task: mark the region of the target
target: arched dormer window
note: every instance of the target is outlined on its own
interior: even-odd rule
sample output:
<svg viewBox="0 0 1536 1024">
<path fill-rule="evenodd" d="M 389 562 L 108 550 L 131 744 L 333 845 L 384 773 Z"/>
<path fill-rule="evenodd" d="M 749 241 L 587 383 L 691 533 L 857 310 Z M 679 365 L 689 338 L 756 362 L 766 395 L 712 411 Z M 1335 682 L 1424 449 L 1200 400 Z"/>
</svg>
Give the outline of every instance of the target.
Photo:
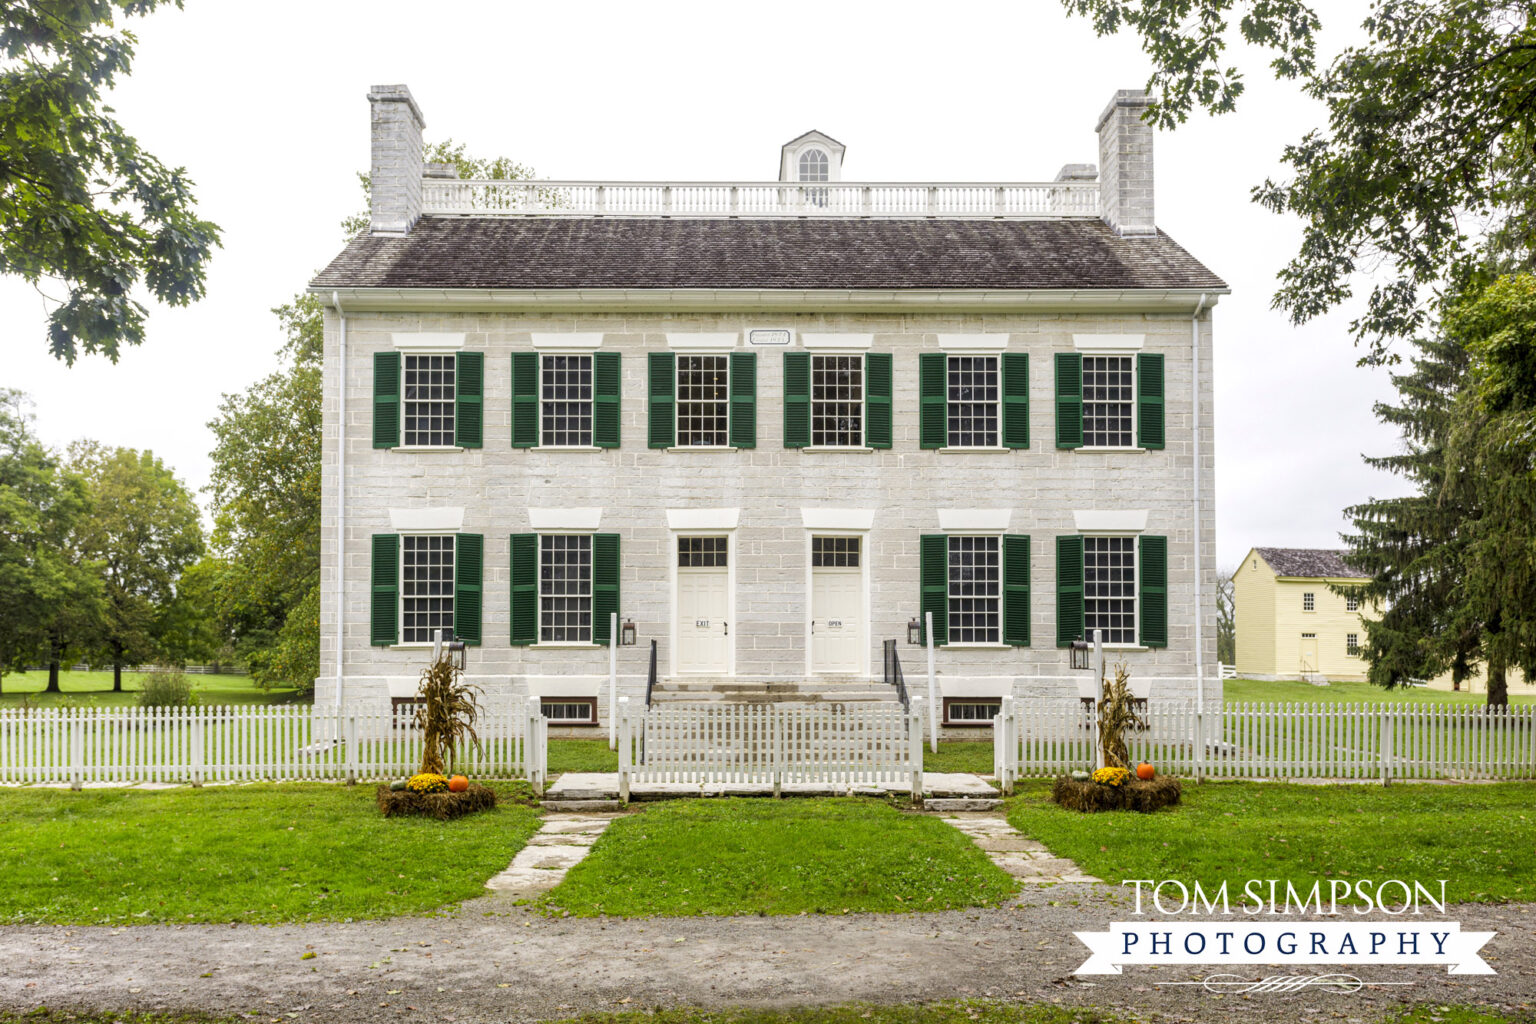
<svg viewBox="0 0 1536 1024">
<path fill-rule="evenodd" d="M 798 180 L 802 182 L 829 182 L 829 160 L 826 152 L 818 148 L 808 148 L 800 154 L 798 160 Z"/>
</svg>

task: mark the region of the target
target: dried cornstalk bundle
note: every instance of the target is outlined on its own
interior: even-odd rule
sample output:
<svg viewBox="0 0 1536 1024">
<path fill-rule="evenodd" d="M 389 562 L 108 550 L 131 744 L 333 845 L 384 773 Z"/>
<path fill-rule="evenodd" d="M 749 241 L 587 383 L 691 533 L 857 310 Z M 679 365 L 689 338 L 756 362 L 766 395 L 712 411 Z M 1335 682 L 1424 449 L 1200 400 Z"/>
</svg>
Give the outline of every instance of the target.
<svg viewBox="0 0 1536 1024">
<path fill-rule="evenodd" d="M 446 649 L 435 663 L 423 671 L 418 692 L 421 699 L 414 712 L 415 725 L 423 731 L 423 745 L 420 773 L 446 774 L 444 765 L 452 765 L 457 751 L 466 743 L 478 749 L 480 742 L 474 726 L 480 710 L 478 699 L 480 688 L 463 682 L 462 673 L 452 662 L 451 656 Z"/>
<path fill-rule="evenodd" d="M 1098 710 L 1100 743 L 1106 766 L 1130 768 L 1128 748 L 1125 737 L 1128 730 L 1143 729 L 1147 726 L 1136 709 L 1136 701 L 1129 686 L 1129 673 L 1125 664 L 1121 663 L 1115 666 L 1116 676 L 1114 682 L 1106 682 Z"/>
</svg>

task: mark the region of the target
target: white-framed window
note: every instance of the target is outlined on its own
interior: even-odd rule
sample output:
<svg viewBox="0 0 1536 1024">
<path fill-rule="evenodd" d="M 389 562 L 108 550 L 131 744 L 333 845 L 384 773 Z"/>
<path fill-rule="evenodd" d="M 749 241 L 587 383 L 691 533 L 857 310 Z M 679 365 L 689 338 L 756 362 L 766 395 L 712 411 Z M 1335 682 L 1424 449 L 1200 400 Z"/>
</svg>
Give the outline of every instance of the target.
<svg viewBox="0 0 1536 1024">
<path fill-rule="evenodd" d="M 1001 642 L 1001 538 L 997 536 L 952 536 L 948 537 L 948 639 L 950 644 L 993 644 Z"/>
<path fill-rule="evenodd" d="M 811 444 L 815 447 L 862 447 L 864 443 L 864 357 L 860 355 L 813 355 L 811 359 Z"/>
<path fill-rule="evenodd" d="M 422 535 L 406 534 L 401 537 L 401 572 L 400 589 L 401 611 L 401 642 L 407 644 L 431 643 L 437 630 L 442 629 L 447 637 L 452 635 L 454 620 L 454 571 L 455 535 Z"/>
<path fill-rule="evenodd" d="M 1357 633 L 1346 633 L 1346 652 L 1347 656 L 1358 657 L 1360 653 L 1359 637 Z"/>
<path fill-rule="evenodd" d="M 798 179 L 802 182 L 829 182 L 829 158 L 824 150 L 812 147 L 805 150 L 798 157 Z"/>
<path fill-rule="evenodd" d="M 1316 632 L 1304 632 L 1300 634 L 1302 639 L 1316 639 Z"/>
<path fill-rule="evenodd" d="M 1000 359 L 995 355 L 951 355 L 947 361 L 947 446 L 952 447 L 997 447 L 1000 443 L 1001 398 Z"/>
<path fill-rule="evenodd" d="M 590 534 L 540 534 L 539 539 L 540 563 L 540 619 L 539 642 L 544 643 L 592 643 L 592 589 L 593 539 Z"/>
<path fill-rule="evenodd" d="M 1345 596 L 1346 611 L 1351 612 L 1357 612 L 1359 609 L 1359 598 L 1357 594 L 1351 593 Z"/>
<path fill-rule="evenodd" d="M 402 394 L 403 416 L 402 444 L 406 447 L 447 447 L 456 445 L 455 422 L 456 400 L 455 373 L 456 356 L 449 354 L 421 354 L 405 353 L 402 360 L 403 386 Z"/>
<path fill-rule="evenodd" d="M 856 536 L 812 536 L 812 568 L 859 568 L 861 563 L 862 539 Z"/>
<path fill-rule="evenodd" d="M 1134 358 L 1129 355 L 1083 355 L 1083 447 L 1134 447 L 1134 413 L 1135 403 Z"/>
<path fill-rule="evenodd" d="M 944 698 L 944 723 L 950 725 L 973 726 L 989 726 L 1000 711 L 1001 705 L 1001 697 L 990 698 Z"/>
<path fill-rule="evenodd" d="M 678 354 L 676 365 L 676 444 L 680 447 L 700 446 L 709 447 L 727 447 L 729 442 L 729 356 L 724 354 Z"/>
<path fill-rule="evenodd" d="M 1084 635 L 1090 637 L 1097 629 L 1103 642 L 1109 644 L 1136 644 L 1136 538 L 1129 536 L 1085 536 L 1084 541 Z"/>
<path fill-rule="evenodd" d="M 1315 612 L 1315 592 L 1303 592 L 1303 612 Z"/>
<path fill-rule="evenodd" d="M 596 698 L 588 698 L 542 697 L 540 701 L 542 714 L 553 724 L 576 725 L 597 725 Z"/>
<path fill-rule="evenodd" d="M 687 536 L 678 538 L 678 567 L 683 568 L 724 568 L 728 566 L 728 556 L 729 538 L 724 536 Z"/>
<path fill-rule="evenodd" d="M 589 354 L 545 354 L 540 356 L 541 431 L 540 445 L 552 447 L 590 447 L 593 443 L 593 356 Z"/>
</svg>

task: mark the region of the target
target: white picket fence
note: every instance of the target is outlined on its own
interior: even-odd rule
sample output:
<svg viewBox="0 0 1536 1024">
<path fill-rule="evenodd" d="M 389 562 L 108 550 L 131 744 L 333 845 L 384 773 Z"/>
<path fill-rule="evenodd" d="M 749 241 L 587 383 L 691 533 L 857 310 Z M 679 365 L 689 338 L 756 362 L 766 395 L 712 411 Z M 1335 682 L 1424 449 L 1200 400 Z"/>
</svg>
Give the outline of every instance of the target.
<svg viewBox="0 0 1536 1024">
<path fill-rule="evenodd" d="M 1146 728 L 1133 730 L 1126 740 L 1132 762 L 1147 760 L 1166 773 L 1202 778 L 1379 780 L 1384 783 L 1397 779 L 1536 779 L 1536 704 L 1496 708 L 1474 705 L 1383 703 L 1292 703 L 1244 702 L 1201 708 L 1193 701 L 1152 700 L 1143 711 Z M 1006 792 L 1018 778 L 1054 776 L 1094 766 L 1090 708 L 1080 700 L 1018 700 L 1008 696 L 994 722 L 994 773 Z"/>
<path fill-rule="evenodd" d="M 628 800 L 632 784 L 678 783 L 770 786 L 777 795 L 784 785 L 802 784 L 854 788 L 907 788 L 915 799 L 922 794 L 923 728 L 921 701 L 914 698 L 910 711 L 895 703 L 761 704 L 670 704 L 647 707 L 624 698 L 619 701 L 618 740 L 621 799 Z"/>
<path fill-rule="evenodd" d="M 0 710 L 0 784 L 39 783 L 185 783 L 343 779 L 354 781 L 403 777 L 419 766 L 423 740 L 408 710 L 352 710 L 303 705 L 174 708 L 57 708 Z M 482 778 L 526 777 L 541 791 L 547 775 L 547 724 L 536 699 L 482 712 L 475 725 L 480 745 L 460 752 L 453 769 Z"/>
</svg>

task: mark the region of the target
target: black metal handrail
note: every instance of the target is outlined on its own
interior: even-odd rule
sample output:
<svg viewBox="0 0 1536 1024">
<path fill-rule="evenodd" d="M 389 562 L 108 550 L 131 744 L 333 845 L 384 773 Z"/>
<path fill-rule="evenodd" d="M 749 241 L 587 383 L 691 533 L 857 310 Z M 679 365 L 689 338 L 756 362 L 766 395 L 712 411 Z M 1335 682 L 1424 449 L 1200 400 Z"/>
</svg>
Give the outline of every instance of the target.
<svg viewBox="0 0 1536 1024">
<path fill-rule="evenodd" d="M 657 679 L 657 641 L 653 638 L 650 642 L 649 664 L 645 698 L 645 705 L 648 709 L 652 703 L 653 692 Z"/>
<path fill-rule="evenodd" d="M 891 639 L 883 641 L 884 655 L 883 659 L 884 667 L 884 680 L 886 684 L 894 686 L 899 700 L 905 710 L 910 710 L 910 699 L 905 685 L 904 678 L 897 648 L 898 640 Z"/>
</svg>

